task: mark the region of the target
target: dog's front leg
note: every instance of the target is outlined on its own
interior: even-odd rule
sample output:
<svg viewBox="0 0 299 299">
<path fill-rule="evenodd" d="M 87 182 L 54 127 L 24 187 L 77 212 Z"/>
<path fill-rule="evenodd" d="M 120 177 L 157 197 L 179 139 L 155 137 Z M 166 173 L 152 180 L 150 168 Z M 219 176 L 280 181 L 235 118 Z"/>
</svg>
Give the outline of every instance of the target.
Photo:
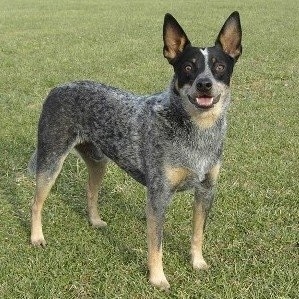
<svg viewBox="0 0 299 299">
<path fill-rule="evenodd" d="M 165 215 L 165 211 L 168 201 L 169 203 L 170 194 L 167 196 L 161 194 L 161 192 L 154 192 L 149 190 L 148 193 L 146 213 L 147 215 L 147 228 L 148 250 L 148 259 L 149 277 L 150 283 L 154 286 L 164 290 L 169 290 L 170 286 L 166 278 L 163 270 L 162 257 L 162 248 L 163 230 L 163 226 Z"/>
<path fill-rule="evenodd" d="M 215 184 L 219 173 L 220 165 L 216 164 L 206 176 L 205 180 L 195 190 L 194 202 L 193 211 L 193 232 L 191 242 L 191 263 L 194 269 L 208 269 L 208 266 L 202 255 L 203 237 L 204 230 L 207 217 L 213 202 Z"/>
</svg>

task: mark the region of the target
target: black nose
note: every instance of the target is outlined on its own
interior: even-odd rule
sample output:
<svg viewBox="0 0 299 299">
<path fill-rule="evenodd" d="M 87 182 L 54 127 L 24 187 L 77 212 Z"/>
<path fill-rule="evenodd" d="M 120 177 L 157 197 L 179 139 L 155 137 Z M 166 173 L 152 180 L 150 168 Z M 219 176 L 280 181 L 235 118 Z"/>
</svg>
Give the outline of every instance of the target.
<svg viewBox="0 0 299 299">
<path fill-rule="evenodd" d="M 208 78 L 202 78 L 201 80 L 200 78 L 196 84 L 196 86 L 197 90 L 202 92 L 211 90 L 212 86 L 212 81 Z"/>
</svg>

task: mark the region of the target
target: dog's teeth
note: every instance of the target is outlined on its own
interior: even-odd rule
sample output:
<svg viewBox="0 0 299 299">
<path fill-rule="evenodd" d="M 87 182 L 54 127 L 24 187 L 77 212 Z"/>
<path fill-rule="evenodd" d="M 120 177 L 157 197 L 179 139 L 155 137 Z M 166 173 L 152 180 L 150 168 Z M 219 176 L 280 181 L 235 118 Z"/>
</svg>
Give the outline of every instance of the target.
<svg viewBox="0 0 299 299">
<path fill-rule="evenodd" d="M 211 97 L 198 97 L 200 98 L 196 98 L 196 101 L 198 105 L 203 106 L 211 106 L 213 103 L 213 99 L 215 98 Z"/>
</svg>

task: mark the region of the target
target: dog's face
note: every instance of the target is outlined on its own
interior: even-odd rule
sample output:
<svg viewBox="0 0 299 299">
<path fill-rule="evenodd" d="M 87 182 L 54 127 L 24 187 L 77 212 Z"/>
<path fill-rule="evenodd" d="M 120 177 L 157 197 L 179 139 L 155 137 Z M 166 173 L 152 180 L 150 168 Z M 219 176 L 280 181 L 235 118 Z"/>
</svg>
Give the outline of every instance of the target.
<svg viewBox="0 0 299 299">
<path fill-rule="evenodd" d="M 226 104 L 225 101 L 229 101 L 229 87 L 234 65 L 242 51 L 241 40 L 241 27 L 238 13 L 234 11 L 226 21 L 219 34 L 213 47 L 200 48 L 192 46 L 184 31 L 178 23 L 171 15 L 167 14 L 165 16 L 163 31 L 164 47 L 164 55 L 168 60 L 171 65 L 173 65 L 175 73 L 175 85 L 174 83 L 175 92 L 181 96 L 186 110 L 193 115 L 199 113 L 203 114 L 207 112 L 215 114 L 215 111 L 220 111 L 222 106 Z"/>
</svg>

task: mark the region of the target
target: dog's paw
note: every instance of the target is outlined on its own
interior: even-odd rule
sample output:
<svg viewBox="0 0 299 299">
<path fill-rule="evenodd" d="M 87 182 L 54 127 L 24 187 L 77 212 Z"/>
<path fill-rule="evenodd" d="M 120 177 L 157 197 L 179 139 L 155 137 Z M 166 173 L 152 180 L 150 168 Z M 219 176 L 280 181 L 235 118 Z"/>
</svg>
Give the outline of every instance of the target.
<svg viewBox="0 0 299 299">
<path fill-rule="evenodd" d="M 199 258 L 201 259 L 192 259 L 191 262 L 192 266 L 194 270 L 205 270 L 209 269 L 210 266 L 207 264 L 203 258 Z"/>
<path fill-rule="evenodd" d="M 91 225 L 96 228 L 100 228 L 108 226 L 106 225 L 108 224 L 104 221 L 100 219 L 90 219 Z"/>
<path fill-rule="evenodd" d="M 47 244 L 44 238 L 45 237 L 36 237 L 32 236 L 31 239 L 31 244 L 36 247 L 46 247 L 46 243 Z"/>
<path fill-rule="evenodd" d="M 160 276 L 158 276 L 150 277 L 150 281 L 151 285 L 155 287 L 161 289 L 159 290 L 168 291 L 170 289 L 170 285 L 167 280 L 164 274 Z"/>
</svg>

